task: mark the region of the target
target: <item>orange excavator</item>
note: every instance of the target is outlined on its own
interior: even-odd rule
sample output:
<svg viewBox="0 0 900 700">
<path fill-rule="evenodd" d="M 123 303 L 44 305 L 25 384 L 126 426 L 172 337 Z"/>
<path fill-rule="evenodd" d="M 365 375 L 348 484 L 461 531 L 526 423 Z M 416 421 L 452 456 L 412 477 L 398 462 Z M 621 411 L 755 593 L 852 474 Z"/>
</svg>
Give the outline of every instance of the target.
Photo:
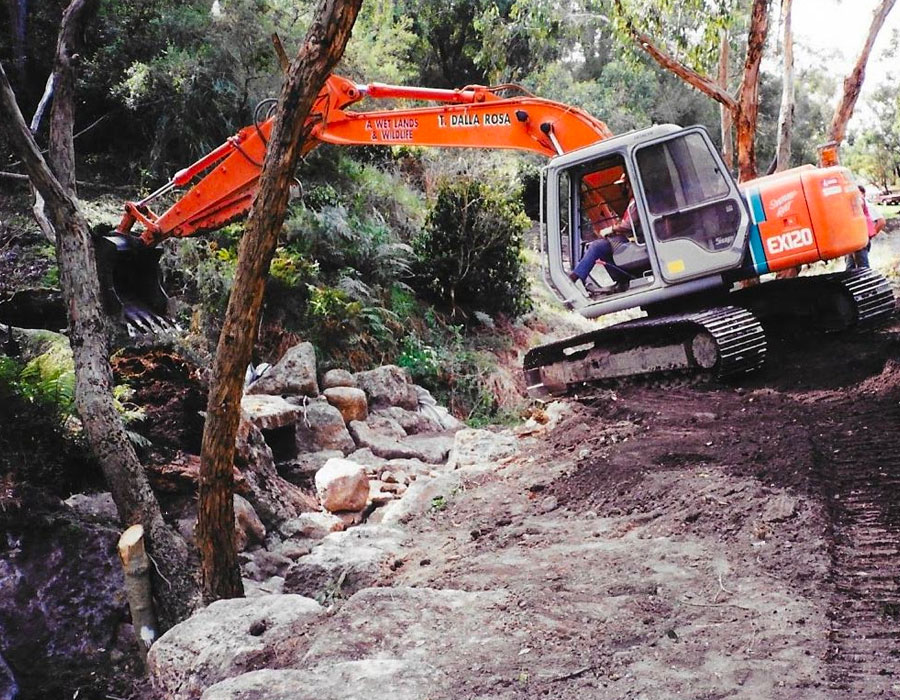
<svg viewBox="0 0 900 700">
<path fill-rule="evenodd" d="M 535 152 L 550 158 L 541 176 L 541 235 L 545 280 L 559 299 L 589 318 L 640 306 L 646 316 L 530 350 L 523 364 L 532 395 L 560 394 L 590 381 L 668 371 L 703 371 L 722 377 L 753 370 L 763 364 L 766 352 L 765 321 L 784 317 L 827 330 L 873 327 L 894 313 L 894 297 L 885 279 L 867 269 L 740 286 L 738 281 L 854 252 L 867 244 L 867 227 L 858 190 L 847 168 L 805 166 L 737 186 L 704 128 L 662 125 L 614 136 L 604 123 L 577 108 L 535 97 L 517 85 L 475 86 L 452 90 L 356 83 L 332 74 L 321 91 L 308 118 L 311 128 L 304 153 L 323 143 L 342 145 L 396 145 L 512 149 Z M 107 285 L 129 322 L 144 329 L 165 312 L 167 299 L 158 283 L 158 244 L 168 238 L 192 236 L 221 227 L 247 213 L 255 193 L 273 121 L 264 111 L 271 102 L 261 104 L 253 123 L 141 201 L 127 203 L 119 226 L 104 242 L 119 257 Z M 573 272 L 593 243 L 613 228 L 619 232 L 621 245 L 592 268 L 581 287 Z M 437 103 L 431 106 L 374 111 L 347 110 L 364 98 L 414 100 Z M 150 206 L 173 193 L 177 199 L 163 213 L 156 213 Z M 601 288 L 609 272 L 617 284 Z"/>
</svg>

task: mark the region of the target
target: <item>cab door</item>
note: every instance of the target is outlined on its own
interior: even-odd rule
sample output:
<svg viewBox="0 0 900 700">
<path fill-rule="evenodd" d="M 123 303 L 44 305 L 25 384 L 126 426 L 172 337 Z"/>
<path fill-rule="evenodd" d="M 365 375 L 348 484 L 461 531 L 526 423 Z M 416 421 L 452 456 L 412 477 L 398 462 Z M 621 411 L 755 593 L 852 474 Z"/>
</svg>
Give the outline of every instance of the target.
<svg viewBox="0 0 900 700">
<path fill-rule="evenodd" d="M 750 219 L 736 183 L 725 168 L 704 128 L 694 127 L 634 148 L 634 154 L 647 221 L 663 280 L 672 284 L 723 272 L 740 266 L 744 255 Z"/>
</svg>

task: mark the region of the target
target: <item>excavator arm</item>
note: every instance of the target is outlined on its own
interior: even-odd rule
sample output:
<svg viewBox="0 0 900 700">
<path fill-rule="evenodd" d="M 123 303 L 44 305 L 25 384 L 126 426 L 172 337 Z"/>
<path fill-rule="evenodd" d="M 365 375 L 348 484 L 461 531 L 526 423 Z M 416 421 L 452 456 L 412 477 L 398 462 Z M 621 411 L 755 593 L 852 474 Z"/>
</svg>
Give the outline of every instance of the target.
<svg viewBox="0 0 900 700">
<path fill-rule="evenodd" d="M 340 145 L 406 145 L 464 148 L 517 149 L 552 157 L 613 136 L 605 124 L 582 110 L 534 96 L 515 85 L 493 87 L 475 86 L 452 90 L 374 84 L 360 85 L 332 74 L 321 91 L 308 118 L 309 136 L 302 149 L 305 154 L 323 142 Z M 153 246 L 170 237 L 184 237 L 216 229 L 246 214 L 257 189 L 273 118 L 246 127 L 203 158 L 179 172 L 161 188 L 139 202 L 126 202 L 124 215 L 115 232 L 125 246 Z M 396 99 L 436 102 L 436 106 L 357 112 L 346 109 L 365 98 Z M 151 206 L 157 199 L 197 180 L 167 211 L 157 215 Z"/>
</svg>

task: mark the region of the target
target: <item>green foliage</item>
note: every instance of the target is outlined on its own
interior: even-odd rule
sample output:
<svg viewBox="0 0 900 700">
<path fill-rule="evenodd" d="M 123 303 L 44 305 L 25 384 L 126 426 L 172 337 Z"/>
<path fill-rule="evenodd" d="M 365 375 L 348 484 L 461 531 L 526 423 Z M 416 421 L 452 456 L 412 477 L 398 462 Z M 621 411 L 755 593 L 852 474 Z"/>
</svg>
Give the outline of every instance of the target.
<svg viewBox="0 0 900 700">
<path fill-rule="evenodd" d="M 516 317 L 530 308 L 529 290 L 522 263 L 521 248 L 525 232 L 530 224 L 522 209 L 521 203 L 480 182 L 465 181 L 445 182 L 439 186 L 436 200 L 429 212 L 424 230 L 412 241 L 416 259 L 416 288 L 456 314 L 469 315 L 476 311 L 482 311 L 490 315 L 503 314 Z"/>
<path fill-rule="evenodd" d="M 493 390 L 491 379 L 497 368 L 497 356 L 491 351 L 498 349 L 480 347 L 479 337 L 467 335 L 464 326 L 448 324 L 432 312 L 425 312 L 425 327 L 409 333 L 403 337 L 395 362 L 399 366 L 406 368 L 413 380 L 433 393 L 439 402 L 448 407 L 456 415 L 464 417 L 473 427 L 491 423 L 504 407 Z"/>
</svg>

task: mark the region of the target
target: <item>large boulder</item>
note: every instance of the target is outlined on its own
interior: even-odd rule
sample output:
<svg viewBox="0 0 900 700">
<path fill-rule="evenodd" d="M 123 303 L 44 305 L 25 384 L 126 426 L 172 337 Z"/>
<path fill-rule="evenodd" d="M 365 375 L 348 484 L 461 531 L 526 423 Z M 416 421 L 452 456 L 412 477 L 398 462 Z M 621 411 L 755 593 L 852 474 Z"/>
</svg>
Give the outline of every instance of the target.
<svg viewBox="0 0 900 700">
<path fill-rule="evenodd" d="M 220 681 L 262 668 L 280 666 L 302 657 L 308 647 L 310 638 L 326 611 L 315 600 L 295 595 L 264 595 L 251 598 L 216 601 L 165 633 L 151 648 L 148 657 L 148 669 L 153 686 L 168 700 L 186 700 L 199 698 L 205 689 Z"/>
<path fill-rule="evenodd" d="M 248 421 L 261 430 L 273 430 L 295 424 L 301 415 L 301 408 L 297 405 L 286 400 L 282 396 L 266 395 L 245 395 L 242 399 L 241 404 L 242 418 Z"/>
<path fill-rule="evenodd" d="M 352 387 L 334 387 L 326 389 L 323 393 L 326 400 L 333 406 L 339 410 L 345 422 L 362 421 L 368 417 L 367 397 L 363 390 Z"/>
<path fill-rule="evenodd" d="M 364 390 L 368 397 L 370 408 L 375 409 L 396 406 L 414 411 L 418 404 L 417 392 L 405 371 L 396 365 L 386 365 L 375 369 L 356 373 L 355 378 L 359 387 Z"/>
<path fill-rule="evenodd" d="M 317 396 L 319 392 L 317 381 L 315 352 L 311 343 L 303 342 L 289 349 L 281 359 L 260 378 L 251 384 L 247 390 L 248 394 L 297 395 Z"/>
<path fill-rule="evenodd" d="M 46 693 L 43 697 L 71 697 L 73 687 L 84 685 L 86 696 L 101 690 L 90 686 L 89 668 L 110 668 L 110 654 L 113 650 L 120 658 L 133 653 L 134 637 L 124 634 L 123 623 L 128 613 L 123 591 L 123 575 L 116 548 L 121 529 L 81 521 L 72 511 L 59 503 L 27 501 L 17 513 L 13 504 L 0 516 L 0 524 L 4 545 L 0 563 L 0 644 L 4 664 L 0 662 L 0 690 L 0 698 L 17 685 L 21 692 L 39 687 Z"/>
<path fill-rule="evenodd" d="M 446 435 L 419 435 L 407 436 L 404 430 L 393 420 L 383 415 L 379 416 L 372 415 L 366 422 L 356 421 L 349 424 L 349 430 L 358 447 L 369 450 L 371 454 L 386 460 L 399 459 L 413 459 L 432 464 L 444 463 L 453 444 L 453 438 Z"/>
<path fill-rule="evenodd" d="M 336 387 L 352 387 L 356 388 L 357 384 L 356 380 L 352 374 L 346 370 L 340 369 L 331 369 L 324 374 L 321 385 L 323 390 Z"/>
<path fill-rule="evenodd" d="M 348 430 L 343 417 L 338 409 L 331 405 L 326 400 L 317 400 L 307 402 L 303 405 L 300 418 L 296 424 L 296 444 L 298 453 L 316 452 L 327 450 L 338 450 L 345 454 L 355 450 L 356 446 Z"/>
<path fill-rule="evenodd" d="M 315 480 L 316 489 L 320 502 L 325 509 L 333 513 L 343 511 L 359 511 L 365 508 L 368 500 L 369 488 L 365 467 L 354 462 L 344 459 L 331 459 L 316 473 Z"/>
<path fill-rule="evenodd" d="M 202 700 L 255 700 L 262 698 L 269 700 L 368 700 L 382 698 L 393 700 L 421 700 L 432 695 L 432 688 L 444 685 L 447 679 L 429 663 L 401 661 L 394 659 L 367 659 L 333 664 L 323 664 L 309 670 L 265 670 L 253 672 L 217 684 L 203 693 Z"/>
<path fill-rule="evenodd" d="M 307 556 L 301 557 L 287 573 L 285 583 L 285 591 L 319 598 L 337 598 L 346 596 L 365 587 L 383 585 L 389 582 L 392 576 L 392 566 L 403 551 L 407 538 L 403 531 L 395 527 L 365 524 L 343 531 L 329 534 Z"/>
</svg>

